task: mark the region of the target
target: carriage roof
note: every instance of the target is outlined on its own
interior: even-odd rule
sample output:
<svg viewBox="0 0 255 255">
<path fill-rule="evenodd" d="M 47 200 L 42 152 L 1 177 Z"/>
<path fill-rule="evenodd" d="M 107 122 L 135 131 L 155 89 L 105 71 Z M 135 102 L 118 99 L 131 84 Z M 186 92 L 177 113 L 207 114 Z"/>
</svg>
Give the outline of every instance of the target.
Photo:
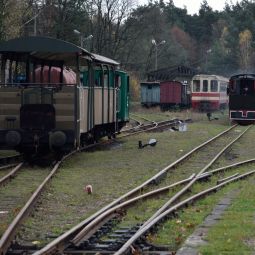
<svg viewBox="0 0 255 255">
<path fill-rule="evenodd" d="M 200 78 L 207 79 L 213 79 L 211 78 L 224 81 L 228 81 L 228 78 L 218 75 L 201 74 L 196 74 L 198 75 L 193 76 L 192 80 Z"/>
<path fill-rule="evenodd" d="M 65 63 L 70 65 L 75 64 L 76 61 L 75 56 L 79 55 L 83 57 L 100 63 L 104 63 L 114 65 L 119 65 L 119 63 L 109 58 L 104 57 L 97 54 L 93 54 L 82 48 L 72 43 L 61 40 L 48 37 L 36 36 L 32 36 L 30 37 L 22 37 L 13 39 L 0 43 L 0 53 L 6 56 L 12 60 L 24 60 L 28 56 L 36 59 L 48 61 L 64 61 Z"/>
<path fill-rule="evenodd" d="M 235 79 L 245 79 L 250 78 L 251 79 L 255 79 L 255 74 L 249 73 L 251 74 L 246 74 L 248 73 L 244 74 L 240 74 L 234 75 L 230 77 L 230 80 Z"/>
</svg>

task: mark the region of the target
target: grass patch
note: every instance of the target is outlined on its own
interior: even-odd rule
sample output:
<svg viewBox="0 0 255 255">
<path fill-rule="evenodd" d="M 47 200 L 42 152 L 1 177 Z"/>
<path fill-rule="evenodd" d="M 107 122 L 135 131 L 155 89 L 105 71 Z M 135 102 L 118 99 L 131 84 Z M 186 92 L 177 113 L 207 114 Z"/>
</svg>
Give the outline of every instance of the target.
<svg viewBox="0 0 255 255">
<path fill-rule="evenodd" d="M 226 211 L 223 217 L 216 226 L 215 226 L 209 231 L 207 239 L 209 243 L 208 245 L 201 247 L 200 252 L 203 254 L 215 254 L 215 250 L 219 254 L 254 254 L 255 246 L 255 234 L 254 230 L 255 226 L 254 216 L 255 208 L 255 191 L 252 187 L 254 186 L 254 178 L 252 178 L 240 184 L 240 193 L 233 203 Z"/>
<path fill-rule="evenodd" d="M 67 230 L 72 226 L 78 223 L 108 203 L 145 181 L 167 165 L 174 161 L 197 145 L 227 128 L 227 126 L 221 125 L 214 125 L 208 126 L 207 122 L 195 123 L 188 125 L 188 131 L 183 133 L 167 131 L 154 133 L 144 133 L 120 140 L 118 146 L 103 148 L 90 152 L 79 153 L 70 158 L 63 164 L 56 177 L 53 178 L 50 186 L 47 191 L 43 194 L 43 202 L 30 220 L 29 226 L 24 226 L 22 234 L 26 240 L 31 240 L 36 235 L 41 242 L 47 242 L 49 236 L 54 236 Z M 155 138 L 159 141 L 155 147 L 147 147 L 142 150 L 138 149 L 138 140 L 147 141 L 151 138 Z M 84 187 L 90 183 L 93 187 L 93 194 L 89 196 L 84 191 Z"/>
</svg>

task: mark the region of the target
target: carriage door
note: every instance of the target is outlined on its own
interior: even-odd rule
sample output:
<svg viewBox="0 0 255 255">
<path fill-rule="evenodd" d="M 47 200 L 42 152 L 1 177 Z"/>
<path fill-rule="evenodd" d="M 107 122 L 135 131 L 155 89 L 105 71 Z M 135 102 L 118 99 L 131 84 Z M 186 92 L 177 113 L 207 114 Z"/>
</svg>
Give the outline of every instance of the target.
<svg viewBox="0 0 255 255">
<path fill-rule="evenodd" d="M 152 86 L 150 83 L 147 88 L 146 99 L 147 97 L 147 103 L 153 103 L 153 93 Z"/>
<path fill-rule="evenodd" d="M 121 118 L 120 114 L 121 110 L 121 102 L 122 104 L 121 100 L 122 98 L 121 95 L 121 84 L 122 86 L 121 81 L 121 77 L 120 75 L 116 75 L 115 79 L 116 93 L 116 110 L 117 120 L 120 120 Z"/>
</svg>

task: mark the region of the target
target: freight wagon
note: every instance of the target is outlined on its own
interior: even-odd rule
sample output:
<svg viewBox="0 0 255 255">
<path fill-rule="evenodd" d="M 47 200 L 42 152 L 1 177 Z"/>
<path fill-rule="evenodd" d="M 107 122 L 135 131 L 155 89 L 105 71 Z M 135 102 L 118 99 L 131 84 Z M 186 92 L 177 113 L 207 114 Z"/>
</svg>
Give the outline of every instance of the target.
<svg viewBox="0 0 255 255">
<path fill-rule="evenodd" d="M 158 82 L 143 82 L 140 84 L 141 90 L 141 104 L 144 106 L 150 107 L 151 106 L 159 105 L 160 101 L 160 83 Z"/>
<path fill-rule="evenodd" d="M 176 81 L 164 81 L 160 82 L 143 82 L 139 85 L 141 85 L 141 104 L 148 107 L 151 106 L 159 105 L 162 109 L 167 109 L 177 105 L 181 107 L 189 107 L 190 103 L 190 92 L 189 88 L 187 84 Z"/>
<path fill-rule="evenodd" d="M 173 106 L 188 107 L 190 106 L 190 91 L 187 85 L 177 81 L 162 81 L 164 82 L 160 82 L 160 105 L 161 109 L 168 109 Z"/>
</svg>

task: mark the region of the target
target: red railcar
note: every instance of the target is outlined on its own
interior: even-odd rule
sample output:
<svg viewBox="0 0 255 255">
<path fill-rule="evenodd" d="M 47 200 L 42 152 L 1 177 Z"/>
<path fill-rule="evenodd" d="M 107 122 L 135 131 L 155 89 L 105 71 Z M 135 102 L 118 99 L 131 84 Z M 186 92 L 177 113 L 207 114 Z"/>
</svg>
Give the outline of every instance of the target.
<svg viewBox="0 0 255 255">
<path fill-rule="evenodd" d="M 201 111 L 209 112 L 225 108 L 228 104 L 227 88 L 228 84 L 228 79 L 224 77 L 215 75 L 199 74 L 201 75 L 195 75 L 192 80 L 192 108 Z"/>
<path fill-rule="evenodd" d="M 189 106 L 190 104 L 190 92 L 188 88 L 187 84 L 182 83 L 177 81 L 162 81 L 164 82 L 160 82 L 160 105 L 162 109 L 165 109 L 176 105 L 181 106 Z"/>
</svg>

